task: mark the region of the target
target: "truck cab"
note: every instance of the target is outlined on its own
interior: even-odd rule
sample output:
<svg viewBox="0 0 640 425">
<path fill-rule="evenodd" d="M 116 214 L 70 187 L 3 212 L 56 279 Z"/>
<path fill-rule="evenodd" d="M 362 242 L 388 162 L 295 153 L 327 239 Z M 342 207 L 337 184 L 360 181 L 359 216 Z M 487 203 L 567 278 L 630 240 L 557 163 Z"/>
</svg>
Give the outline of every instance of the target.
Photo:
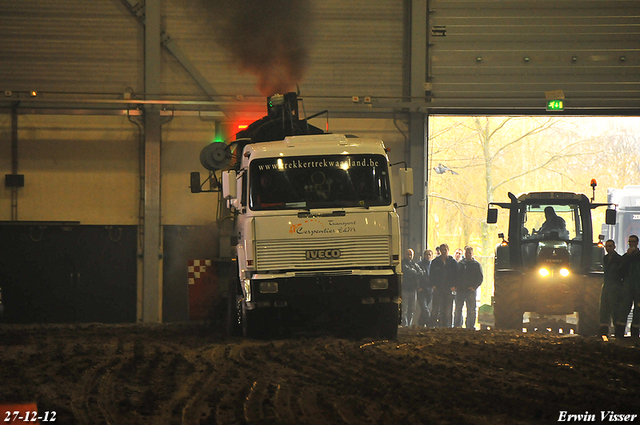
<svg viewBox="0 0 640 425">
<path fill-rule="evenodd" d="M 399 318 L 401 262 L 399 219 L 391 192 L 392 180 L 388 156 L 383 142 L 379 140 L 353 138 L 332 134 L 288 136 L 283 140 L 247 144 L 238 155 L 238 167 L 222 173 L 223 195 L 235 214 L 237 238 L 238 286 L 238 312 L 244 335 L 254 337 L 277 336 L 298 326 L 309 327 L 318 322 L 324 322 L 340 333 L 351 335 L 368 333 L 387 338 L 396 338 Z"/>
</svg>

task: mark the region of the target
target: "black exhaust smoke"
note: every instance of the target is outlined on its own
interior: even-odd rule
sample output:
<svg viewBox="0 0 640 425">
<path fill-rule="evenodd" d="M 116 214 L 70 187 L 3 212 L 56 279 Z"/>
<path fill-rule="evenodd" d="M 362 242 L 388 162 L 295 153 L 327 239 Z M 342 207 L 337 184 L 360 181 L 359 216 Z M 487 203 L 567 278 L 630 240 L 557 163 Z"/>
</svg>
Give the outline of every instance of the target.
<svg viewBox="0 0 640 425">
<path fill-rule="evenodd" d="M 310 0 L 200 0 L 213 32 L 213 36 L 220 45 L 226 49 L 237 62 L 241 70 L 248 71 L 258 77 L 258 89 L 262 95 L 267 96 L 277 93 L 284 93 L 294 90 L 297 83 L 301 82 L 306 72 L 308 63 L 308 51 L 312 32 L 312 13 Z"/>
</svg>

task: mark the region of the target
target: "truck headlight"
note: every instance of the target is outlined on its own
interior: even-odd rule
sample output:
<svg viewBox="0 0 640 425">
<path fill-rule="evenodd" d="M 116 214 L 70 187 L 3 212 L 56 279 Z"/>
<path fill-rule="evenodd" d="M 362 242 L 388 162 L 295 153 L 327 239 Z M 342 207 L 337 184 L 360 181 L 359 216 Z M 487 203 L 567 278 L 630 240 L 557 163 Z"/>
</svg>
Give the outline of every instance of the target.
<svg viewBox="0 0 640 425">
<path fill-rule="evenodd" d="M 389 285 L 388 283 L 388 279 L 384 278 L 375 278 L 370 280 L 370 288 L 374 290 L 381 290 L 388 289 Z"/>
<path fill-rule="evenodd" d="M 544 268 L 540 268 L 539 270 L 539 274 L 544 277 L 545 277 L 549 276 L 550 272 L 548 269 Z"/>
<path fill-rule="evenodd" d="M 266 281 L 264 282 L 260 282 L 259 289 L 261 294 L 262 293 L 277 293 L 278 291 L 278 282 L 270 281 Z"/>
<path fill-rule="evenodd" d="M 570 273 L 568 269 L 564 268 L 561 268 L 559 272 L 561 276 L 565 277 L 569 276 Z"/>
</svg>

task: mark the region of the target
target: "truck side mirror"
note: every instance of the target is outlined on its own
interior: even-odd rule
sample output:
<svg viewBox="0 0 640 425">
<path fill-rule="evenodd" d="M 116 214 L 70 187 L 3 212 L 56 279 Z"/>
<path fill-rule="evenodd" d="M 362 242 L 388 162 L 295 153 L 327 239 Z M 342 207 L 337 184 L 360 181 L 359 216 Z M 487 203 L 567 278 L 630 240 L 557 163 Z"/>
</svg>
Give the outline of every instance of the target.
<svg viewBox="0 0 640 425">
<path fill-rule="evenodd" d="M 201 192 L 200 173 L 198 172 L 191 172 L 190 175 L 190 185 L 191 193 L 199 193 Z"/>
<path fill-rule="evenodd" d="M 494 208 L 489 208 L 487 212 L 487 223 L 489 224 L 493 224 L 497 223 L 498 219 L 498 209 Z"/>
<path fill-rule="evenodd" d="M 412 168 L 406 168 L 404 169 L 399 169 L 400 188 L 401 196 L 413 195 L 414 182 L 413 181 L 413 172 Z"/>
<path fill-rule="evenodd" d="M 228 199 L 235 199 L 237 196 L 237 187 L 236 170 L 230 170 L 222 172 L 222 188 L 223 198 Z"/>
<path fill-rule="evenodd" d="M 616 223 L 616 210 L 614 209 L 607 209 L 606 212 L 605 221 L 607 225 L 615 225 Z"/>
</svg>

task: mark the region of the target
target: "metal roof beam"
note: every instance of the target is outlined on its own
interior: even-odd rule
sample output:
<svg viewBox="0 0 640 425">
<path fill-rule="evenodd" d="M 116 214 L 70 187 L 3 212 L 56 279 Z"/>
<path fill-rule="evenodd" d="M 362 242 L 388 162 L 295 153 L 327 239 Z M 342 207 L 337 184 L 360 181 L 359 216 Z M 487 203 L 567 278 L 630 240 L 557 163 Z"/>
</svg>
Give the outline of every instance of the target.
<svg viewBox="0 0 640 425">
<path fill-rule="evenodd" d="M 172 39 L 168 33 L 161 31 L 161 44 L 168 52 L 172 54 L 196 83 L 208 96 L 213 97 L 219 95 L 215 89 L 197 68 L 175 40 Z M 121 0 L 129 12 L 134 15 L 141 25 L 145 24 L 146 17 L 145 4 L 136 0 Z"/>
</svg>

